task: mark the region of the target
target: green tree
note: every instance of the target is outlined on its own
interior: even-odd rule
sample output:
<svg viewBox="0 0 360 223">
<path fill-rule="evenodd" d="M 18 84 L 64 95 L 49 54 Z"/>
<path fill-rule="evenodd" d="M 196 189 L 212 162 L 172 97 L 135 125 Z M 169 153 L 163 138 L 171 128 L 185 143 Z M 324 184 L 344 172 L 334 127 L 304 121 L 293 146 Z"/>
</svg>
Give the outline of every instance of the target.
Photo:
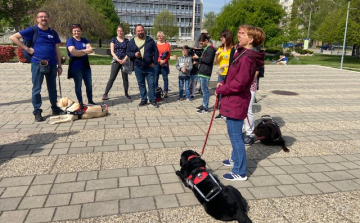
<svg viewBox="0 0 360 223">
<path fill-rule="evenodd" d="M 50 26 L 56 30 L 60 35 L 65 36 L 72 36 L 70 28 L 72 24 L 81 24 L 83 31 L 83 36 L 89 39 L 105 38 L 109 37 L 109 22 L 103 14 L 93 8 L 90 4 L 85 1 L 62 0 L 62 4 L 59 4 L 59 0 L 47 0 L 41 8 L 41 10 L 47 11 L 50 15 Z"/>
<path fill-rule="evenodd" d="M 31 15 L 41 6 L 44 1 L 45 0 L 1 0 L 0 3 L 0 13 L 1 17 L 9 21 L 10 25 L 13 25 L 16 31 L 20 31 L 20 25 L 25 22 L 26 23 L 28 22 Z"/>
<path fill-rule="evenodd" d="M 87 0 L 88 3 L 95 9 L 105 16 L 105 18 L 108 22 L 107 23 L 110 35 L 112 37 L 117 35 L 116 31 L 117 27 L 120 23 L 120 20 L 115 10 L 115 6 L 112 0 Z"/>
<path fill-rule="evenodd" d="M 238 32 L 238 27 L 243 24 L 247 24 L 260 27 L 264 30 L 266 34 L 265 45 L 275 45 L 284 42 L 284 36 L 282 31 L 279 27 L 280 20 L 284 17 L 285 13 L 284 9 L 279 5 L 278 0 L 233 0 L 223 7 L 221 11 L 217 16 L 215 25 L 209 32 L 211 36 L 218 37 L 220 32 L 224 29 L 229 29 L 234 34 Z M 234 39 L 237 39 L 236 35 L 234 35 Z"/>
<path fill-rule="evenodd" d="M 160 31 L 164 32 L 164 34 L 165 38 L 169 40 L 172 39 L 176 38 L 178 36 L 179 32 L 177 23 L 176 18 L 172 13 L 166 10 L 164 10 L 157 15 L 153 25 L 153 29 L 151 30 L 151 34 L 152 36 L 156 36 L 157 32 Z"/>
<path fill-rule="evenodd" d="M 216 16 L 215 12 L 211 11 L 212 12 L 209 12 L 205 14 L 204 15 L 204 22 L 205 20 L 203 27 L 204 28 L 208 30 L 212 29 L 214 26 L 216 21 L 214 20 L 216 20 Z"/>
</svg>

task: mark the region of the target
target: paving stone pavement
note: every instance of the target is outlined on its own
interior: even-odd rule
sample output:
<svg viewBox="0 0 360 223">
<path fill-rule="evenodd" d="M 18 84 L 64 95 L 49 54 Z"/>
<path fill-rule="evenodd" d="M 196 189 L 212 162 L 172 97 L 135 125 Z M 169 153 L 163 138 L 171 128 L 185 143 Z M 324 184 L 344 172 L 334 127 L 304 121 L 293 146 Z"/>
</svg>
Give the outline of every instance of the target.
<svg viewBox="0 0 360 223">
<path fill-rule="evenodd" d="M 124 97 L 121 78 L 117 78 L 110 92 L 110 100 L 105 102 L 109 107 L 109 116 L 54 125 L 48 124 L 51 111 L 45 81 L 42 90 L 43 101 L 42 108 L 47 120 L 41 123 L 36 123 L 32 114 L 30 64 L 2 63 L 0 70 L 0 222 L 189 222 L 218 222 L 207 215 L 190 190 L 182 185 L 175 173 L 179 168 L 180 153 L 187 149 L 201 151 L 212 113 L 198 115 L 194 108 L 201 104 L 201 95 L 196 95 L 194 102 L 178 101 L 178 82 L 176 70 L 171 66 L 169 98 L 162 101 L 158 109 L 151 106 L 138 107 L 140 99 L 135 75 L 129 76 L 131 101 Z M 250 206 L 249 216 L 255 222 L 360 222 L 360 102 L 359 73 L 317 66 L 268 66 L 256 97 L 258 102 L 254 104 L 256 122 L 265 114 L 271 115 L 280 125 L 290 153 L 284 153 L 280 147 L 266 147 L 258 142 L 247 147 L 248 171 L 249 180 L 244 182 L 229 182 L 221 179 L 222 175 L 231 169 L 222 165 L 221 161 L 229 157 L 231 148 L 224 119 L 214 121 L 204 156 L 208 166 L 219 178 L 222 183 L 236 187 L 248 201 Z M 95 103 L 102 103 L 101 98 L 110 73 L 110 66 L 92 66 Z M 73 81 L 61 75 L 62 95 L 76 100 Z M 290 91 L 297 95 L 280 95 L 275 91 Z M 210 107 L 216 101 L 211 90 Z M 216 83 L 215 67 L 211 80 Z"/>
</svg>

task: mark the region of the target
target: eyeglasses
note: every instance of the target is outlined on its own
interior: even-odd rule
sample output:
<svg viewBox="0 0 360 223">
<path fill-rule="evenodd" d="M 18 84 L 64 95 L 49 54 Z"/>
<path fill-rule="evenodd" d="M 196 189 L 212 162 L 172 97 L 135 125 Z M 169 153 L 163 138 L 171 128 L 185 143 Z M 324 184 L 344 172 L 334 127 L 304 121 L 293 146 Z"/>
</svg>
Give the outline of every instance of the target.
<svg viewBox="0 0 360 223">
<path fill-rule="evenodd" d="M 36 18 L 47 19 L 50 17 L 46 16 L 39 16 Z"/>
</svg>

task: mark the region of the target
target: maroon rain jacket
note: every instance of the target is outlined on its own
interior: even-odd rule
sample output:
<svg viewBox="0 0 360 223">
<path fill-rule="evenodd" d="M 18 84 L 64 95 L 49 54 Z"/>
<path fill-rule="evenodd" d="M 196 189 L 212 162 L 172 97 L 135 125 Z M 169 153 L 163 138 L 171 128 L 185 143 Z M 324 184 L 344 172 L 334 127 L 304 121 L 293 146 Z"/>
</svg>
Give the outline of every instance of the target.
<svg viewBox="0 0 360 223">
<path fill-rule="evenodd" d="M 216 89 L 216 93 L 222 95 L 221 100 L 221 104 L 220 113 L 225 116 L 230 118 L 242 120 L 246 118 L 251 97 L 250 88 L 254 78 L 254 76 L 258 68 L 264 66 L 264 51 L 260 52 L 248 49 L 243 48 L 239 48 L 235 53 L 234 58 L 230 65 L 225 81 L 221 82 L 223 84 Z"/>
</svg>

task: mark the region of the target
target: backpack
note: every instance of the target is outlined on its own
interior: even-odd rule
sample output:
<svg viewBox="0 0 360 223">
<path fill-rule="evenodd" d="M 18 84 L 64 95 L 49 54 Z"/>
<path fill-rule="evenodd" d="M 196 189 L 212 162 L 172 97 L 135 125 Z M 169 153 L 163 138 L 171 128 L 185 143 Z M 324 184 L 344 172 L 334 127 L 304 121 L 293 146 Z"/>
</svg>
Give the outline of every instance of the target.
<svg viewBox="0 0 360 223">
<path fill-rule="evenodd" d="M 33 37 L 31 41 L 24 39 L 22 43 L 29 48 L 33 48 L 35 44 L 36 40 L 38 36 L 38 32 L 37 27 L 36 25 L 31 27 L 33 30 Z M 26 60 L 25 63 L 30 63 L 33 55 L 28 53 L 26 50 L 22 49 L 24 56 Z M 50 28 L 49 28 L 51 32 L 52 35 L 55 36 L 55 32 Z"/>
<path fill-rule="evenodd" d="M 162 88 L 161 87 L 157 87 L 155 90 L 156 103 L 157 102 L 158 102 L 162 100 L 163 92 Z"/>
</svg>

